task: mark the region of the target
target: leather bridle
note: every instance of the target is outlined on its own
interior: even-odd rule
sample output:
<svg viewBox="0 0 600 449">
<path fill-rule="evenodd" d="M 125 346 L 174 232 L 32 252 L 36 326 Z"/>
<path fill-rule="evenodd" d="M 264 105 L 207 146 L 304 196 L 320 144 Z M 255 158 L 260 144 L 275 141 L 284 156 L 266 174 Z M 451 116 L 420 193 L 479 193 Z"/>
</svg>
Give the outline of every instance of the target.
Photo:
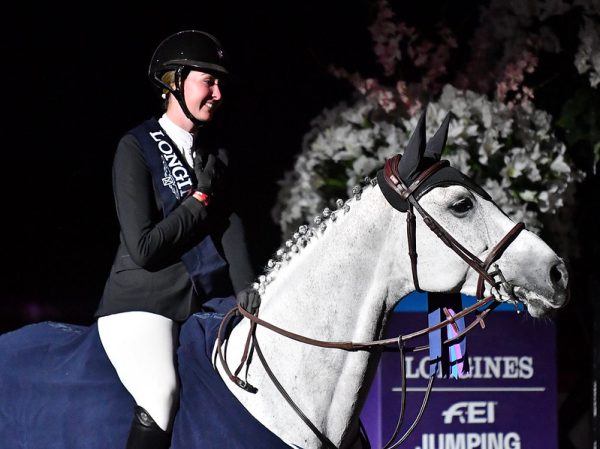
<svg viewBox="0 0 600 449">
<path fill-rule="evenodd" d="M 517 223 L 500 241 L 490 252 L 483 262 L 457 241 L 422 208 L 415 197 L 414 193 L 419 186 L 423 185 L 428 178 L 436 172 L 449 164 L 445 159 L 436 162 L 416 177 L 409 187 L 405 185 L 398 172 L 398 165 L 401 155 L 396 155 L 386 161 L 384 168 L 384 178 L 387 183 L 398 195 L 401 199 L 408 202 L 407 221 L 407 234 L 413 279 L 415 288 L 420 291 L 417 272 L 416 233 L 416 218 L 414 210 L 418 212 L 427 226 L 450 248 L 468 264 L 479 273 L 476 293 L 476 297 L 481 298 L 484 292 L 484 281 L 488 282 L 491 286 L 497 288 L 501 285 L 504 285 L 510 301 L 514 303 L 518 301 L 513 292 L 513 288 L 507 282 L 498 268 L 493 272 L 488 271 L 493 262 L 497 260 L 525 227 L 524 222 Z M 496 282 L 494 278 L 497 274 L 502 281 Z"/>
<path fill-rule="evenodd" d="M 498 290 L 502 285 L 509 296 L 508 302 L 517 303 L 512 286 L 508 283 L 497 266 L 495 271 L 489 271 L 490 267 L 503 253 L 525 227 L 523 223 L 516 224 L 489 253 L 483 262 L 455 239 L 421 207 L 413 193 L 435 172 L 448 165 L 448 161 L 438 161 L 425 170 L 407 187 L 402 180 L 397 170 L 400 154 L 386 160 L 384 168 L 384 178 L 387 183 L 401 199 L 408 202 L 407 219 L 407 237 L 413 280 L 416 289 L 420 290 L 418 279 L 416 243 L 416 218 L 414 210 L 419 213 L 427 225 L 440 239 L 469 265 L 479 273 L 477 288 L 477 298 L 482 298 L 470 306 L 454 314 L 447 309 L 443 308 L 446 320 L 413 333 L 392 338 L 365 342 L 339 341 L 325 341 L 311 338 L 285 330 L 258 317 L 258 312 L 253 315 L 238 305 L 227 313 L 220 324 L 216 345 L 217 353 L 222 366 L 231 381 L 241 388 L 252 393 L 257 393 L 256 388 L 238 376 L 244 366 L 248 367 L 252 357 L 252 350 L 256 351 L 265 370 L 273 383 L 288 403 L 319 439 L 327 449 L 336 449 L 335 445 L 310 421 L 293 401 L 271 371 L 258 344 L 255 331 L 258 324 L 288 338 L 317 347 L 339 349 L 347 351 L 383 351 L 394 345 L 400 353 L 401 367 L 401 409 L 397 425 L 393 435 L 382 449 L 393 449 L 399 446 L 410 434 L 420 419 L 425 409 L 433 384 L 435 374 L 430 378 L 421 408 L 413 423 L 400 439 L 394 442 L 400 428 L 404 416 L 406 393 L 406 374 L 404 361 L 405 353 L 426 350 L 429 345 L 405 347 L 407 341 L 425 335 L 449 325 L 455 328 L 457 335 L 443 342 L 444 346 L 458 342 L 478 324 L 484 329 L 486 316 L 499 304 L 492 295 L 482 299 L 485 281 Z M 227 364 L 222 348 L 231 319 L 239 314 L 250 320 L 250 326 L 241 360 L 236 370 L 232 372 Z M 460 332 L 456 321 L 471 313 L 476 315 L 472 322 Z M 499 277 L 500 281 L 495 281 L 495 276 Z"/>
</svg>

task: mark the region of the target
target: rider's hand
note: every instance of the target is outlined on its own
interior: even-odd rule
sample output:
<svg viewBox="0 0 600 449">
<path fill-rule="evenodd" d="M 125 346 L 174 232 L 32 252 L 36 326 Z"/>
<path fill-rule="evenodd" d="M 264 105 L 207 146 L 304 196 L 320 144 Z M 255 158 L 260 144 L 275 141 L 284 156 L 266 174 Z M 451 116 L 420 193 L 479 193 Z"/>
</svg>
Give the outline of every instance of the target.
<svg viewBox="0 0 600 449">
<path fill-rule="evenodd" d="M 203 155 L 201 151 L 196 152 L 194 159 L 194 170 L 197 181 L 196 190 L 212 197 L 215 194 L 219 195 L 225 189 L 225 185 L 228 181 L 227 176 L 229 162 L 227 152 L 221 148 L 218 152 L 216 156 L 211 153 Z"/>
<path fill-rule="evenodd" d="M 205 159 L 198 152 L 194 160 L 194 171 L 196 176 L 197 182 L 196 188 L 198 191 L 208 195 L 212 195 L 219 178 L 219 171 L 217 165 L 217 158 L 212 154 L 208 154 Z"/>
<path fill-rule="evenodd" d="M 248 287 L 237 294 L 237 301 L 239 305 L 250 313 L 254 314 L 259 309 L 261 301 L 261 297 L 257 290 L 252 287 Z"/>
</svg>

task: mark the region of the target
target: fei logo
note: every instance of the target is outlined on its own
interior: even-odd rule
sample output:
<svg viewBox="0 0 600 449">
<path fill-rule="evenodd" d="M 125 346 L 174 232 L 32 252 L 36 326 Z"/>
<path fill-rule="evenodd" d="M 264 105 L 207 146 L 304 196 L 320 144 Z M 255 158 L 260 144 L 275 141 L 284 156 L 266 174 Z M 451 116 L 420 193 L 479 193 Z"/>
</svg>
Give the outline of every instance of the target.
<svg viewBox="0 0 600 449">
<path fill-rule="evenodd" d="M 444 418 L 444 424 L 449 424 L 453 423 L 454 418 L 458 418 L 458 422 L 461 424 L 476 424 L 495 423 L 495 409 L 497 405 L 497 402 L 476 401 L 462 401 L 453 404 L 441 413 Z"/>
</svg>

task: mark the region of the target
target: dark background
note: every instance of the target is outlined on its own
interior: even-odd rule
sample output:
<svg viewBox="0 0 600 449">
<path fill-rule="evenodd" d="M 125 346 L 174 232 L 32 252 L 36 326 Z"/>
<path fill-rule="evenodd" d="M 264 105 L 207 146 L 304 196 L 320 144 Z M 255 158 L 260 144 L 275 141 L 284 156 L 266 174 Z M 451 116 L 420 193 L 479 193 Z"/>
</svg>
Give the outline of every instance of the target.
<svg viewBox="0 0 600 449">
<path fill-rule="evenodd" d="M 233 74 L 224 104 L 214 125 L 235 157 L 240 184 L 253 261 L 258 271 L 280 244 L 280 232 L 271 217 L 278 189 L 277 183 L 301 149 L 302 135 L 310 129 L 310 122 L 322 109 L 350 96 L 353 88 L 327 73 L 330 63 L 367 74 L 375 69 L 368 29 L 371 8 L 366 0 L 305 1 L 299 2 L 237 2 L 231 1 L 158 4 L 137 9 L 127 6 L 83 2 L 83 6 L 13 4 L 3 10 L 0 34 L 4 115 L 2 119 L 3 261 L 0 301 L 0 333 L 46 319 L 90 325 L 118 242 L 118 228 L 112 200 L 111 165 L 116 143 L 123 133 L 160 110 L 159 98 L 146 76 L 148 62 L 156 45 L 169 34 L 184 29 L 200 29 L 214 33 L 222 42 L 228 54 Z M 585 310 L 592 289 L 596 284 L 593 250 L 597 245 L 583 246 L 577 259 L 569 261 L 575 286 L 575 298 L 558 318 L 561 449 L 571 448 L 573 431 L 577 441 L 587 441 L 590 431 L 592 343 L 592 309 Z M 427 26 L 429 16 L 439 14 L 432 2 L 403 2 L 404 17 L 419 26 Z M 575 217 L 581 228 L 577 243 L 596 240 L 592 207 Z M 466 26 L 475 19 L 477 2 L 470 1 L 443 12 L 463 15 Z M 576 201 L 594 201 L 597 190 L 597 179 L 591 179 Z"/>
<path fill-rule="evenodd" d="M 348 95 L 351 87 L 327 74 L 327 65 L 334 62 L 358 65 L 370 48 L 364 8 L 341 8 L 342 2 L 331 2 L 328 7 L 305 1 L 290 9 L 279 3 L 197 2 L 184 7 L 143 10 L 138 11 L 86 5 L 85 10 L 34 8 L 5 15 L 1 43 L 6 65 L 3 70 L 5 115 L 3 121 L 5 259 L 2 325 L 5 330 L 40 315 L 59 314 L 57 318 L 88 322 L 101 294 L 119 238 L 112 197 L 111 168 L 113 154 L 120 135 L 143 120 L 160 113 L 160 99 L 147 77 L 147 67 L 153 50 L 163 38 L 178 30 L 194 28 L 212 32 L 223 42 L 234 73 L 225 93 L 225 101 L 212 128 L 218 128 L 227 148 L 234 154 L 247 223 L 255 266 L 261 268 L 280 242 L 279 229 L 270 217 L 282 173 L 292 167 L 294 155 L 300 151 L 302 134 L 309 130 L 309 120 L 323 108 Z M 13 312 L 22 307 L 23 319 Z"/>
</svg>

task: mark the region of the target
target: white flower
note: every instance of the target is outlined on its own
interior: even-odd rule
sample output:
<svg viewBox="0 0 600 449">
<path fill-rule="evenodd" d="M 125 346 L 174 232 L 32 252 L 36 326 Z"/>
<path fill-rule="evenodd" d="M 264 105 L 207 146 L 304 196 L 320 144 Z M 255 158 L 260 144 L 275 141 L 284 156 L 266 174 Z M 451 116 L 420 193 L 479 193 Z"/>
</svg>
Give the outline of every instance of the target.
<svg viewBox="0 0 600 449">
<path fill-rule="evenodd" d="M 535 202 L 536 200 L 536 192 L 532 190 L 525 190 L 521 192 L 520 191 L 519 195 L 522 200 L 528 202 Z"/>
<path fill-rule="evenodd" d="M 561 173 L 565 173 L 567 174 L 571 172 L 571 169 L 569 165 L 565 162 L 563 154 L 559 154 L 553 161 L 550 165 L 550 169 L 556 172 Z"/>
<path fill-rule="evenodd" d="M 352 167 L 353 172 L 359 175 L 363 176 L 370 173 L 376 169 L 381 167 L 380 163 L 377 159 L 371 158 L 361 155 L 353 162 Z"/>
<path fill-rule="evenodd" d="M 498 140 L 498 133 L 494 128 L 490 128 L 485 130 L 480 142 L 478 149 L 478 156 L 480 161 L 483 165 L 487 165 L 490 156 L 498 152 L 503 146 Z"/>
<path fill-rule="evenodd" d="M 470 154 L 465 150 L 461 148 L 452 153 L 446 155 L 444 158 L 448 160 L 452 166 L 465 174 L 469 176 L 471 175 Z"/>
<path fill-rule="evenodd" d="M 589 79 L 592 87 L 596 87 L 600 81 L 600 32 L 596 24 L 590 17 L 584 16 L 584 21 L 579 33 L 580 43 L 574 59 L 574 63 L 579 73 L 583 74 L 589 72 Z"/>
</svg>

